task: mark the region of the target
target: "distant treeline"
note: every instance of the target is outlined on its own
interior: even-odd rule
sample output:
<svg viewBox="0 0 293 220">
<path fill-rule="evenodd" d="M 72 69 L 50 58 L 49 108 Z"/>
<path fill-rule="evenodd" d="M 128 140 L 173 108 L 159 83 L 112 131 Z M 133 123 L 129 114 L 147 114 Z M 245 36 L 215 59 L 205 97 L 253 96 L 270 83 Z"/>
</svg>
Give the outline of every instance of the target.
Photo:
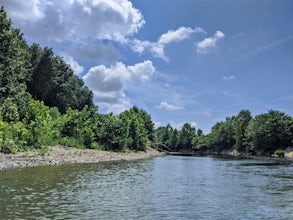
<svg viewBox="0 0 293 220">
<path fill-rule="evenodd" d="M 266 113 L 258 115 L 253 118 L 249 110 L 242 110 L 235 116 L 227 117 L 225 121 L 216 123 L 212 128 L 210 133 L 204 136 L 200 129 L 196 131 L 196 129 L 189 124 L 184 124 L 180 131 L 171 127 L 170 125 L 156 129 L 156 135 L 157 141 L 163 144 L 167 150 L 174 151 L 191 151 L 219 153 L 225 150 L 235 149 L 239 152 L 243 153 L 254 154 L 268 155 L 280 149 L 281 150 L 293 145 L 293 118 L 280 111 L 271 110 Z"/>
<path fill-rule="evenodd" d="M 51 145 L 62 145 L 83 148 L 99 149 L 116 151 L 135 150 L 144 150 L 153 143 L 159 143 L 167 149 L 174 151 L 188 151 L 193 150 L 218 152 L 233 147 L 242 152 L 268 151 L 285 148 L 292 145 L 293 129 L 293 118 L 284 113 L 271 110 L 266 114 L 262 114 L 253 118 L 248 110 L 243 110 L 236 116 L 229 118 L 224 122 L 220 122 L 213 126 L 210 133 L 205 136 L 201 129 L 196 129 L 187 123 L 179 130 L 173 128 L 169 125 L 155 129 L 151 116 L 145 111 L 136 107 L 127 110 L 118 115 L 108 114 L 104 115 L 98 113 L 98 107 L 93 104 L 93 93 L 85 86 L 83 81 L 75 75 L 70 66 L 64 62 L 63 58 L 54 54 L 51 48 L 42 48 L 37 44 L 28 45 L 19 30 L 13 27 L 11 22 L 2 6 L 0 13 L 0 151 L 9 152 L 24 151 L 35 148 L 39 149 Z"/>
</svg>

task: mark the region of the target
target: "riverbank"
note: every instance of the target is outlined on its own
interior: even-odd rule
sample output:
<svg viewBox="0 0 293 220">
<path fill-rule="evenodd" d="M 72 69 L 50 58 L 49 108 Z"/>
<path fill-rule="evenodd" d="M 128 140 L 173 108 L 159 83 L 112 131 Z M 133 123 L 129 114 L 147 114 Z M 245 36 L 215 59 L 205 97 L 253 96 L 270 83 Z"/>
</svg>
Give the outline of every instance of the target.
<svg viewBox="0 0 293 220">
<path fill-rule="evenodd" d="M 219 155 L 228 156 L 251 156 L 250 154 L 246 154 L 242 152 L 237 151 L 235 148 L 231 148 L 231 149 L 221 151 L 219 154 Z M 284 150 L 284 158 L 291 159 L 293 159 L 293 148 L 291 147 L 289 147 Z M 257 156 L 261 156 L 274 157 L 278 157 L 278 155 L 274 154 L 265 154 L 265 153 L 260 151 L 255 154 Z"/>
<path fill-rule="evenodd" d="M 10 155 L 0 153 L 0 171 L 17 168 L 30 167 L 45 165 L 73 164 L 74 163 L 94 163 L 112 161 L 130 161 L 150 158 L 163 155 L 164 154 L 154 149 L 150 148 L 145 152 L 114 152 L 102 151 L 87 149 L 80 149 L 68 147 L 60 146 L 56 146 L 52 147 L 48 147 L 48 151 L 46 152 L 45 156 L 40 156 L 40 151 L 38 150 L 20 153 L 12 154 L 8 154 Z"/>
</svg>

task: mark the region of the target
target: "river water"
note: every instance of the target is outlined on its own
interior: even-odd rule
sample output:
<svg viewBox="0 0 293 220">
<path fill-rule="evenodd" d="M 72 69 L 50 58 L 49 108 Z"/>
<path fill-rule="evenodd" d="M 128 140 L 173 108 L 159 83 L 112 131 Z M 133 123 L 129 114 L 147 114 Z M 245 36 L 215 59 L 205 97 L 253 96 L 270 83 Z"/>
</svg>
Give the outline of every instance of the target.
<svg viewBox="0 0 293 220">
<path fill-rule="evenodd" d="M 0 219 L 177 219 L 293 219 L 293 164 L 292 160 L 266 158 L 236 159 L 230 158 L 197 157 L 166 156 L 132 162 L 122 162 L 93 164 L 48 166 L 11 170 L 0 172 Z"/>
</svg>

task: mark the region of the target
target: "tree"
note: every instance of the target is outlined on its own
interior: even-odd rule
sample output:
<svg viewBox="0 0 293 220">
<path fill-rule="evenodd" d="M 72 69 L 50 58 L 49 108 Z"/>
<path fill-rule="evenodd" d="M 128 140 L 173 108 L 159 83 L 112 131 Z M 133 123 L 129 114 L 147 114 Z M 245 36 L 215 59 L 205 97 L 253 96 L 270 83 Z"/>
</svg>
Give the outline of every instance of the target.
<svg viewBox="0 0 293 220">
<path fill-rule="evenodd" d="M 126 140 L 123 142 L 128 145 L 127 147 L 133 150 L 145 150 L 145 149 L 148 144 L 148 142 L 153 140 L 154 138 L 154 124 L 149 114 L 148 114 L 143 110 L 138 109 L 135 105 L 134 107 L 133 107 L 129 110 L 127 110 L 123 112 L 119 115 L 119 118 L 121 122 L 121 126 L 123 130 L 123 132 L 121 135 L 122 140 Z"/>
<path fill-rule="evenodd" d="M 36 148 L 41 148 L 39 147 L 44 146 L 52 144 L 59 136 L 59 132 L 58 128 L 54 127 L 53 120 L 50 114 L 50 111 L 48 107 L 44 105 L 44 103 L 40 101 L 30 98 L 27 103 L 25 107 L 25 111 L 26 113 L 22 121 L 24 125 L 29 132 L 29 134 L 27 140 L 28 146 L 32 146 Z"/>
<path fill-rule="evenodd" d="M 227 117 L 225 122 L 218 122 L 212 127 L 211 132 L 206 138 L 207 138 L 207 142 L 208 148 L 212 150 L 217 153 L 219 153 L 223 150 L 228 149 L 234 146 L 235 142 L 235 137 L 234 139 L 235 133 L 235 118 L 234 116 L 232 117 Z"/>
<path fill-rule="evenodd" d="M 130 123 L 129 130 L 130 143 L 129 146 L 130 149 L 135 150 L 144 151 L 146 148 L 148 140 L 147 133 L 147 132 L 142 121 L 141 122 L 139 118 L 133 118 Z"/>
<path fill-rule="evenodd" d="M 192 139 L 196 136 L 196 132 L 195 128 L 188 123 L 185 123 L 182 127 L 179 133 L 178 144 L 177 148 L 179 149 L 177 150 L 192 150 Z"/>
<path fill-rule="evenodd" d="M 245 132 L 248 126 L 250 121 L 252 118 L 251 114 L 249 110 L 241 110 L 236 117 L 235 126 L 235 135 L 236 147 L 238 151 L 244 151 L 245 149 Z"/>
<path fill-rule="evenodd" d="M 146 130 L 149 142 L 150 141 L 154 141 L 155 136 L 154 135 L 154 123 L 151 117 L 146 111 L 141 109 L 141 110 L 138 111 L 138 112 L 140 116 L 143 121 L 144 127 Z"/>
<path fill-rule="evenodd" d="M 197 136 L 203 136 L 204 135 L 202 130 L 200 129 L 198 129 L 197 132 Z"/>
<path fill-rule="evenodd" d="M 246 130 L 245 137 L 246 135 L 246 141 L 248 145 L 248 150 L 255 152 L 260 151 L 262 154 L 271 153 L 278 149 L 284 149 L 292 144 L 292 133 L 290 130 L 290 125 L 292 118 L 284 113 L 279 111 L 271 110 L 267 113 L 258 115 L 255 118 L 251 120 Z"/>
<path fill-rule="evenodd" d="M 122 131 L 125 131 L 125 128 L 121 122 L 118 117 L 112 115 L 112 114 L 109 114 L 105 115 L 100 115 L 96 130 L 95 131 L 95 137 L 96 141 L 100 143 L 102 146 L 104 150 L 121 151 L 125 150 L 129 143 L 128 138 L 128 133 L 126 134 Z"/>
<path fill-rule="evenodd" d="M 82 147 L 84 146 L 90 148 L 93 141 L 97 124 L 97 118 L 96 109 L 91 109 L 90 110 L 88 106 L 86 106 L 80 111 L 76 109 L 74 110 L 69 107 L 66 112 L 66 114 L 61 117 L 60 120 L 61 133 L 62 137 L 68 138 L 75 139 L 77 143 L 78 144 Z"/>
<path fill-rule="evenodd" d="M 28 47 L 19 30 L 13 28 L 11 20 L 7 18 L 7 15 L 3 7 L 2 7 L 0 11 L 0 106 L 6 105 L 5 106 L 11 105 L 17 106 L 17 111 L 22 108 L 21 104 L 22 96 L 24 96 L 26 91 L 26 78 L 28 78 L 30 73 L 30 64 L 28 58 L 29 58 Z M 16 118 L 7 118 L 5 119 L 14 121 L 17 120 L 17 116 Z M 10 100 L 9 103 L 4 103 L 6 99 Z M 14 112 L 15 116 L 20 114 Z"/>
<path fill-rule="evenodd" d="M 170 139 L 171 135 L 173 131 L 173 129 L 171 125 L 169 124 L 168 123 L 165 127 L 161 126 L 162 127 L 157 128 L 155 132 L 156 142 L 166 145 L 167 147 L 171 147 L 170 146 L 168 143 L 168 142 Z"/>
<path fill-rule="evenodd" d="M 178 130 L 175 128 L 176 129 L 171 129 L 170 131 L 169 138 L 167 142 L 167 146 L 171 149 L 174 150 L 172 149 L 177 149 L 179 134 Z"/>
<path fill-rule="evenodd" d="M 35 99 L 42 100 L 47 106 L 52 107 L 56 106 L 61 113 L 65 113 L 68 107 L 75 109 L 82 110 L 86 104 L 90 108 L 94 106 L 93 101 L 93 94 L 88 88 L 84 86 L 84 82 L 76 76 L 70 66 L 64 62 L 62 58 L 54 55 L 52 49 L 46 47 L 42 50 L 38 44 L 34 44 L 30 47 L 31 59 L 31 63 L 33 68 L 32 75 L 27 83 L 29 91 Z"/>
<path fill-rule="evenodd" d="M 192 145 L 194 150 L 201 151 L 201 152 L 206 151 L 208 150 L 208 146 L 207 139 L 208 136 L 206 136 L 200 135 L 202 136 L 197 136 L 192 139 Z"/>
</svg>

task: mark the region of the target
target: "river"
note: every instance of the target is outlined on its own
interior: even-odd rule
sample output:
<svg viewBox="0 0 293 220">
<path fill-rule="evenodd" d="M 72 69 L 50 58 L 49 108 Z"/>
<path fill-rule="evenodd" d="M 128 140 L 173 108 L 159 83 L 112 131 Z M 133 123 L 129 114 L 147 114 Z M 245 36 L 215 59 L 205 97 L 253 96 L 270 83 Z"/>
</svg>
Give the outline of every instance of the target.
<svg viewBox="0 0 293 220">
<path fill-rule="evenodd" d="M 151 159 L 129 162 L 121 162 L 93 164 L 81 164 L 37 167 L 11 170 L 0 172 L 0 219 L 177 219 L 293 219 L 293 160 L 265 158 L 236 159 L 232 158 L 165 156 Z"/>
</svg>

